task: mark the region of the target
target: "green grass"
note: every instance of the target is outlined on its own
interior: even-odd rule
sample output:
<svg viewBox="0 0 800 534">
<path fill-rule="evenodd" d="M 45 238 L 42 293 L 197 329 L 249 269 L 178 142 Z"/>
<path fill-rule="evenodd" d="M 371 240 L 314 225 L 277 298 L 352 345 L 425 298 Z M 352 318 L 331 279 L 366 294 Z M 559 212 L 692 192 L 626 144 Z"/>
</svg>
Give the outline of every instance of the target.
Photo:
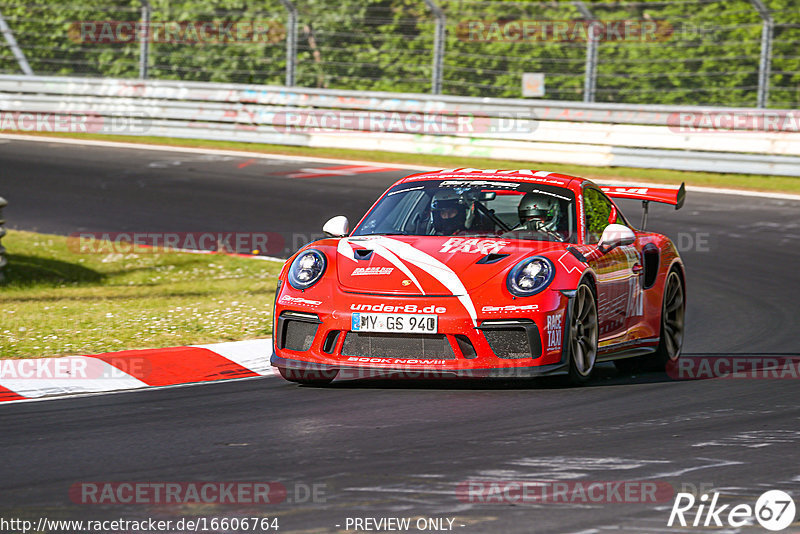
<svg viewBox="0 0 800 534">
<path fill-rule="evenodd" d="M 383 163 L 396 163 L 445 168 L 470 166 L 477 168 L 536 168 L 580 176 L 599 181 L 616 179 L 623 180 L 672 184 L 684 182 L 688 185 L 777 192 L 800 193 L 800 179 L 794 177 L 716 173 L 618 167 L 595 167 L 514 160 L 499 160 L 483 158 L 470 158 L 423 154 L 406 154 L 376 151 L 301 147 L 252 143 L 139 136 L 123 136 L 92 134 L 47 134 L 38 135 L 174 146 L 234 150 L 274 154 L 351 159 Z"/>
<path fill-rule="evenodd" d="M 22 358 L 95 353 L 140 348 L 154 348 L 270 337 L 272 325 L 272 308 L 280 263 L 219 255 L 205 255 L 182 253 L 155 253 L 151 250 L 138 249 L 138 253 L 79 254 L 68 246 L 66 237 L 10 230 L 2 243 L 6 247 L 9 263 L 5 269 L 6 281 L 0 285 L 0 358 Z"/>
</svg>

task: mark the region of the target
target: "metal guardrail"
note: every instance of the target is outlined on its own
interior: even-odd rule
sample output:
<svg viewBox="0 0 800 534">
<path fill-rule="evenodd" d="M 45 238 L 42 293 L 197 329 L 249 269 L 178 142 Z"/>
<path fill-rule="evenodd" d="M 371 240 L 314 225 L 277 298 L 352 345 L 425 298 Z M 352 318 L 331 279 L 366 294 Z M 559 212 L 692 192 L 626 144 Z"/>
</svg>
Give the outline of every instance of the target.
<svg viewBox="0 0 800 534">
<path fill-rule="evenodd" d="M 366 149 L 600 166 L 617 166 L 800 176 L 800 116 L 794 111 L 719 108 L 585 103 L 513 99 L 476 98 L 397 93 L 342 91 L 268 86 L 171 81 L 149 81 L 56 77 L 0 76 L 0 114 L 11 115 L 10 122 L 0 116 L 0 130 L 16 125 L 21 130 L 55 128 L 41 117 L 56 113 L 82 117 L 73 131 L 238 141 L 305 146 Z M 731 129 L 684 128 L 684 117 L 713 117 L 731 113 L 763 119 L 765 113 L 792 120 L 730 122 Z M 437 121 L 444 117 L 467 119 L 465 128 L 437 129 Z M 387 117 L 379 132 L 364 128 L 357 117 Z M 327 118 L 339 119 L 331 128 L 310 128 L 308 119 Z M 770 125 L 767 130 L 749 130 L 754 126 Z"/>
<path fill-rule="evenodd" d="M 706 114 L 753 113 L 790 114 L 798 111 L 773 109 L 766 111 L 753 108 L 599 103 L 530 99 L 485 98 L 373 91 L 356 91 L 277 86 L 165 80 L 139 80 L 46 76 L 0 75 L 0 93 L 87 96 L 140 99 L 160 99 L 172 101 L 219 103 L 331 109 L 442 113 L 470 113 L 476 116 L 496 116 L 502 113 L 516 113 L 541 121 L 563 121 L 650 125 L 663 126 L 678 121 L 680 113 Z M 790 131 L 791 124 L 775 127 Z"/>
<path fill-rule="evenodd" d="M 3 208 L 7 206 L 7 202 L 4 198 L 0 197 L 0 240 L 5 236 L 6 232 L 4 225 L 5 221 L 3 217 Z M 5 249 L 0 242 L 0 281 L 1 283 L 4 279 L 3 269 L 7 263 L 7 259 L 5 256 Z"/>
</svg>

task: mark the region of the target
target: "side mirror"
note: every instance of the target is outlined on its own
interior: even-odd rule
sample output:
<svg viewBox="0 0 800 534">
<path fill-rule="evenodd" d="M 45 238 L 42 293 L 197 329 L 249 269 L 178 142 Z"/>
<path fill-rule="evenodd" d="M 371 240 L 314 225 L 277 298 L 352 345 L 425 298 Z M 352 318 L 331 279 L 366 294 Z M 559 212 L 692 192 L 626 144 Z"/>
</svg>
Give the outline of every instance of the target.
<svg viewBox="0 0 800 534">
<path fill-rule="evenodd" d="M 349 219 L 345 216 L 335 216 L 326 222 L 323 227 L 323 233 L 329 237 L 346 237 L 349 233 Z"/>
<path fill-rule="evenodd" d="M 619 246 L 630 245 L 634 243 L 636 237 L 634 232 L 626 226 L 618 224 L 609 224 L 604 230 L 597 247 L 604 253 L 608 252 Z"/>
</svg>

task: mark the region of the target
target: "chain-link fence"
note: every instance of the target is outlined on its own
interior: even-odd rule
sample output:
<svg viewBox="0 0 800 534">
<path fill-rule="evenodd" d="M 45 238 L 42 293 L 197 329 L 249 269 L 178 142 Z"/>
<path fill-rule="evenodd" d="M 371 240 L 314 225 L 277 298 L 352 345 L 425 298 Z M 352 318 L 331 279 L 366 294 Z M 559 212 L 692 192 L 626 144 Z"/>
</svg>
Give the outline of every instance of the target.
<svg viewBox="0 0 800 534">
<path fill-rule="evenodd" d="M 697 104 L 757 107 L 796 108 L 800 101 L 800 0 L 683 0 L 623 2 L 550 2 L 455 0 L 228 0 L 211 3 L 194 0 L 88 0 L 76 3 L 53 0 L 0 0 L 0 72 L 212 81 L 349 89 L 515 98 L 534 96 L 548 99 L 630 103 Z"/>
</svg>

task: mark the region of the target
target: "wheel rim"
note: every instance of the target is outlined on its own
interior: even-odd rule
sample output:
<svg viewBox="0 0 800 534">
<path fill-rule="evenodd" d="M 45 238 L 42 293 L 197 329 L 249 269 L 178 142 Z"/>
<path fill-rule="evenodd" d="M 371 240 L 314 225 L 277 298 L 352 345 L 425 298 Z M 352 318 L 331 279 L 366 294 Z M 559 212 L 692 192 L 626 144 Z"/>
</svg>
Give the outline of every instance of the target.
<svg viewBox="0 0 800 534">
<path fill-rule="evenodd" d="M 582 376 L 590 375 L 596 361 L 598 332 L 596 307 L 592 293 L 587 286 L 581 286 L 578 290 L 576 297 L 573 322 L 571 332 L 571 346 L 572 356 L 576 371 Z"/>
<path fill-rule="evenodd" d="M 662 323 L 665 348 L 670 360 L 675 360 L 679 357 L 682 346 L 683 335 L 684 331 L 684 311 L 685 313 L 683 288 L 679 276 L 673 271 L 669 276 L 666 284 L 664 296 L 664 307 Z"/>
</svg>

